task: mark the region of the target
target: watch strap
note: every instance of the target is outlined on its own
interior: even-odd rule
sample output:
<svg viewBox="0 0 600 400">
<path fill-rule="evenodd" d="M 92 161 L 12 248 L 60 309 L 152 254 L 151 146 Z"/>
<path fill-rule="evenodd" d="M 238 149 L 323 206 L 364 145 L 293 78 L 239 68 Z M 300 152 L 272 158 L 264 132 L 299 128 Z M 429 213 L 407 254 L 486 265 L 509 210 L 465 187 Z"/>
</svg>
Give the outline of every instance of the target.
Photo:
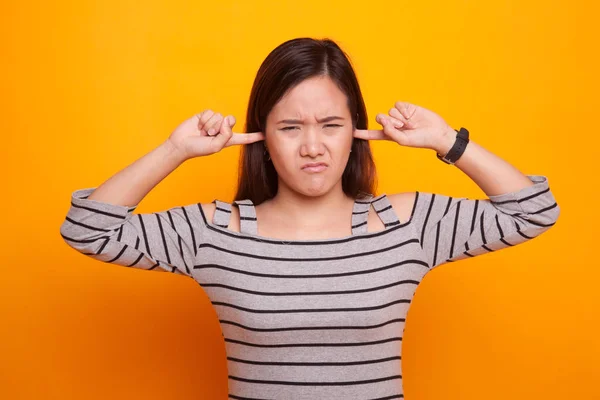
<svg viewBox="0 0 600 400">
<path fill-rule="evenodd" d="M 445 156 L 437 154 L 437 158 L 441 160 L 447 164 L 453 164 L 461 157 L 465 150 L 469 141 L 469 131 L 463 127 L 461 127 L 460 130 L 455 130 L 457 133 L 456 140 L 452 147 Z"/>
</svg>

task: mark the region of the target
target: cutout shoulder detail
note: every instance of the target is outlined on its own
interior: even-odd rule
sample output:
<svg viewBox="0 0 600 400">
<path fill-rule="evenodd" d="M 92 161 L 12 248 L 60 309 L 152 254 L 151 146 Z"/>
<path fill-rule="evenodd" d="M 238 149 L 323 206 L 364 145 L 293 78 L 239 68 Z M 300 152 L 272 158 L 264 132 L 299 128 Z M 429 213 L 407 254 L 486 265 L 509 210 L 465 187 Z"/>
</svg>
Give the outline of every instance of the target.
<svg viewBox="0 0 600 400">
<path fill-rule="evenodd" d="M 407 224 L 411 222 L 417 208 L 417 204 L 419 200 L 419 194 L 418 190 L 413 192 L 406 192 L 391 194 L 388 196 L 389 200 L 392 205 L 401 224 Z"/>
<path fill-rule="evenodd" d="M 372 196 L 364 200 L 355 200 L 353 208 L 352 217 L 352 235 L 362 234 L 368 232 L 368 218 L 369 210 L 371 206 L 371 202 Z"/>
<path fill-rule="evenodd" d="M 240 216 L 239 218 L 240 224 L 240 232 L 248 234 L 257 235 L 257 220 L 255 207 L 253 203 L 250 199 L 234 201 L 234 202 L 238 207 Z"/>
<path fill-rule="evenodd" d="M 231 215 L 231 204 L 229 203 L 223 202 L 219 200 L 215 200 L 212 202 L 216 205 L 215 211 L 213 215 L 213 224 L 214 224 L 220 227 L 226 228 L 229 226 Z"/>
<path fill-rule="evenodd" d="M 377 213 L 382 222 L 385 228 L 401 224 L 400 223 L 399 219 L 394 210 L 386 194 L 382 194 L 372 200 L 371 204 Z"/>
</svg>

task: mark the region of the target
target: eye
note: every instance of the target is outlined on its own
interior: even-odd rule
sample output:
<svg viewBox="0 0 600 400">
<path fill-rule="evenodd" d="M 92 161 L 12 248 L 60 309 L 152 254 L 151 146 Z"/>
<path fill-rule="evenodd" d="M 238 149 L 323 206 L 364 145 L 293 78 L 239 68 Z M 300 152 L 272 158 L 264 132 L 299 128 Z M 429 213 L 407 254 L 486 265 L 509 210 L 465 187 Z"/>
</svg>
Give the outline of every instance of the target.
<svg viewBox="0 0 600 400">
<path fill-rule="evenodd" d="M 283 131 L 288 131 L 293 130 L 299 127 L 295 126 L 290 126 L 288 127 L 284 127 L 280 129 Z M 335 124 L 328 124 L 324 126 L 327 127 L 343 127 L 343 125 Z"/>
</svg>

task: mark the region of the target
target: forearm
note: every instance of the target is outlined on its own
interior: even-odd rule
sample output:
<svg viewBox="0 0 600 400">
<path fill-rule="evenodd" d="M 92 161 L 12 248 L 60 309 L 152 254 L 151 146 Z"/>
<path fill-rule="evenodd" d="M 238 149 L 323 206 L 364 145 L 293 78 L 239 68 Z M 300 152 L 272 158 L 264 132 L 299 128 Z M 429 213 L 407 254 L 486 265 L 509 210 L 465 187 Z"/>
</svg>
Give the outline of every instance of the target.
<svg viewBox="0 0 600 400">
<path fill-rule="evenodd" d="M 512 165 L 484 148 L 470 139 L 469 142 L 463 154 L 454 165 L 468 176 L 489 196 L 502 194 L 517 191 L 526 187 L 535 185 L 532 181 Z M 445 155 L 453 145 L 457 133 L 453 130 L 449 130 L 435 147 L 434 150 L 440 154 Z"/>
<path fill-rule="evenodd" d="M 113 204 L 125 206 L 135 206 L 161 181 L 185 161 L 173 145 L 167 140 L 150 152 L 137 160 L 111 177 L 92 192 L 88 199 Z"/>
</svg>

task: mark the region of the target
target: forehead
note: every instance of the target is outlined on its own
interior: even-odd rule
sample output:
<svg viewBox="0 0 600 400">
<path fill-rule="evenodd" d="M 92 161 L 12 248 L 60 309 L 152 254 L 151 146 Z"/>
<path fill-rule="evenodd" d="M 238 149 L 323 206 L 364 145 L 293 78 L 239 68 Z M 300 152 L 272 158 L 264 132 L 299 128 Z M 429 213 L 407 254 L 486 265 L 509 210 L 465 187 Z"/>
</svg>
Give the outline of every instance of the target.
<svg viewBox="0 0 600 400">
<path fill-rule="evenodd" d="M 349 113 L 346 96 L 329 77 L 314 77 L 305 80 L 287 92 L 274 107 L 269 116 L 273 118 L 286 117 L 298 117 L 317 118 L 335 114 L 346 117 Z"/>
</svg>

